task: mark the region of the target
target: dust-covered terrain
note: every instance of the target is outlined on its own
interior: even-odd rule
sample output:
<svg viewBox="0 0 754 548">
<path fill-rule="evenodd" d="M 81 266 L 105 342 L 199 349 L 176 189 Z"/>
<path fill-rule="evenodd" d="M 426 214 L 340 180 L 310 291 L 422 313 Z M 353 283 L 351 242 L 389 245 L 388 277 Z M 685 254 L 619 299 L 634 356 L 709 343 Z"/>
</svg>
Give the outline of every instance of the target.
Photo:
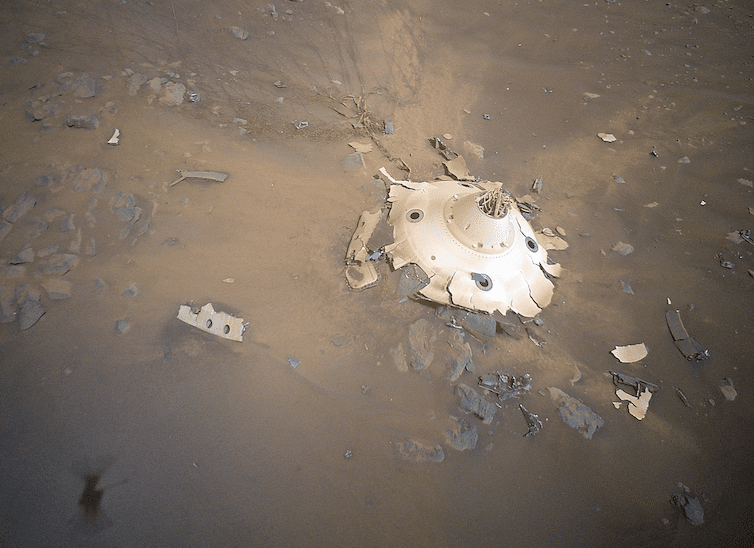
<svg viewBox="0 0 754 548">
<path fill-rule="evenodd" d="M 754 341 L 754 192 L 754 7 L 744 0 L 691 4 L 650 0 L 546 1 L 354 0 L 341 2 L 237 0 L 17 0 L 0 7 L 0 546 L 224 546 L 747 546 L 752 542 Z M 348 289 L 343 260 L 361 211 L 379 209 L 387 196 L 381 166 L 397 179 L 428 181 L 445 175 L 443 159 L 429 141 L 436 137 L 463 156 L 473 177 L 502 182 L 515 196 L 537 204 L 531 226 L 560 234 L 569 247 L 548 253 L 564 267 L 551 304 L 533 321 L 513 315 L 491 336 L 458 329 L 437 306 L 400 293 L 402 273 L 379 257 L 380 283 L 361 292 Z M 176 319 L 181 304 L 206 305 L 249 322 L 241 343 L 209 334 Z M 619 400 L 611 371 L 640 378 L 657 387 L 641 422 Z M 560 419 L 556 388 L 588 406 L 604 423 L 589 439 Z M 531 388 L 505 400 L 477 385 L 479 376 L 497 372 L 532 378 Z M 665 313 L 677 309 L 688 332 L 710 355 L 689 362 L 674 344 Z M 461 385 L 471 387 L 492 407 L 485 420 L 464 408 Z M 637 363 L 621 363 L 610 350 L 643 342 L 649 353 Z M 451 381 L 452 360 L 466 343 L 476 368 Z M 226 172 L 225 182 L 192 178 L 179 181 L 179 170 Z M 417 324 L 431 360 L 425 369 L 416 368 Z M 542 421 L 541 431 L 530 436 L 519 403 Z M 348 143 L 371 145 L 360 157 Z"/>
</svg>

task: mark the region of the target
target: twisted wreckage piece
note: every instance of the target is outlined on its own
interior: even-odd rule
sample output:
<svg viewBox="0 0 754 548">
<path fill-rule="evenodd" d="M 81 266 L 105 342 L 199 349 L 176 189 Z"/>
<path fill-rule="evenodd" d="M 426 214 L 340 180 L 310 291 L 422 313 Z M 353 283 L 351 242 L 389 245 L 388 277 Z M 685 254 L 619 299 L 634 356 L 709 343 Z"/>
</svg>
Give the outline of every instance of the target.
<svg viewBox="0 0 754 548">
<path fill-rule="evenodd" d="M 562 270 L 561 266 L 549 260 L 544 246 L 520 211 L 517 201 L 497 182 L 442 181 L 432 182 L 395 181 L 383 168 L 381 172 L 391 181 L 388 200 L 390 207 L 386 222 L 393 227 L 393 242 L 383 247 L 395 270 L 413 263 L 425 272 L 430 282 L 418 291 L 421 296 L 438 303 L 503 315 L 509 310 L 528 317 L 535 316 L 550 303 L 555 288 L 549 277 L 558 277 Z M 363 289 L 376 284 L 378 280 L 374 266 L 367 261 L 377 250 L 368 245 L 371 230 L 377 226 L 383 212 L 364 212 L 347 254 L 347 278 L 352 289 Z"/>
</svg>

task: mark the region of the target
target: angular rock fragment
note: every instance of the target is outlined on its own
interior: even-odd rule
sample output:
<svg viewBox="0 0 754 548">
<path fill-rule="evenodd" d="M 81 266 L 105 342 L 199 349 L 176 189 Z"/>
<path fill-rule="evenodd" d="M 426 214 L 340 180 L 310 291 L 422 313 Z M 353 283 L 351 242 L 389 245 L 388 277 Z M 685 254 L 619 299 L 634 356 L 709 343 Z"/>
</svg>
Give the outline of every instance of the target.
<svg viewBox="0 0 754 548">
<path fill-rule="evenodd" d="M 142 74 L 136 73 L 132 73 L 129 77 L 127 81 L 127 91 L 129 95 L 134 96 L 136 95 L 139 89 L 147 80 L 146 76 Z"/>
<path fill-rule="evenodd" d="M 73 92 L 73 96 L 79 98 L 88 98 L 96 96 L 96 83 L 93 77 L 87 73 L 82 73 L 73 80 L 70 85 Z"/>
<path fill-rule="evenodd" d="M 69 298 L 71 295 L 73 283 L 69 281 L 56 278 L 45 280 L 41 285 L 51 300 L 61 300 Z"/>
<path fill-rule="evenodd" d="M 65 121 L 65 125 L 69 127 L 81 129 L 97 129 L 99 125 L 99 119 L 94 115 L 69 115 Z"/>
<path fill-rule="evenodd" d="M 163 88 L 163 94 L 158 101 L 161 103 L 170 106 L 177 106 L 183 102 L 186 91 L 186 87 L 181 83 L 171 82 L 167 82 Z"/>
<path fill-rule="evenodd" d="M 471 424 L 465 419 L 451 416 L 452 427 L 445 432 L 447 442 L 454 448 L 460 451 L 469 450 L 473 450 L 476 446 L 478 439 L 478 434 L 476 426 Z"/>
<path fill-rule="evenodd" d="M 79 259 L 76 255 L 70 254 L 53 253 L 48 261 L 47 265 L 42 268 L 42 272 L 46 274 L 58 274 L 62 275 L 78 265 Z"/>
<path fill-rule="evenodd" d="M 449 381 L 455 381 L 460 377 L 464 370 L 468 370 L 472 373 L 475 369 L 475 365 L 473 361 L 471 348 L 468 342 L 465 342 L 462 333 L 458 330 L 453 330 L 450 335 L 447 342 L 449 346 L 448 356 L 450 363 Z"/>
<path fill-rule="evenodd" d="M 468 413 L 472 413 L 481 419 L 487 424 L 491 423 L 496 412 L 497 408 L 494 404 L 487 401 L 472 388 L 467 385 L 461 383 L 456 386 L 455 393 L 460 399 L 459 404 L 462 410 Z"/>
<path fill-rule="evenodd" d="M 2 218 L 9 223 L 13 223 L 28 212 L 37 202 L 36 198 L 28 192 L 24 192 L 21 196 L 19 196 L 13 204 L 3 211 Z"/>
<path fill-rule="evenodd" d="M 689 361 L 695 360 L 700 361 L 709 357 L 709 351 L 705 349 L 702 345 L 689 335 L 680 317 L 679 309 L 666 311 L 666 321 L 676 346 Z"/>
<path fill-rule="evenodd" d="M 426 319 L 421 318 L 409 327 L 409 349 L 410 363 L 413 368 L 417 370 L 425 370 L 431 363 L 434 356 L 434 351 L 431 346 L 436 337 L 436 333 L 429 323 Z"/>
<path fill-rule="evenodd" d="M 32 292 L 28 292 L 20 303 L 19 322 L 21 331 L 25 331 L 34 325 L 46 311 L 40 301 L 40 296 Z"/>
<path fill-rule="evenodd" d="M 86 168 L 76 175 L 72 183 L 72 189 L 76 192 L 88 191 L 97 192 L 101 191 L 106 185 L 106 179 L 104 171 L 100 168 Z"/>
<path fill-rule="evenodd" d="M 15 256 L 10 259 L 9 264 L 14 265 L 30 263 L 34 262 L 35 256 L 35 252 L 33 248 L 27 242 L 22 248 Z"/>
<path fill-rule="evenodd" d="M 13 225 L 9 222 L 5 220 L 1 220 L 0 223 L 0 241 L 1 243 L 8 234 L 12 228 Z"/>
<path fill-rule="evenodd" d="M 579 400 L 570 396 L 559 389 L 555 387 L 548 387 L 552 403 L 558 408 L 558 413 L 564 423 L 580 432 L 586 439 L 591 439 L 595 432 L 604 425 L 604 420 Z"/>
</svg>

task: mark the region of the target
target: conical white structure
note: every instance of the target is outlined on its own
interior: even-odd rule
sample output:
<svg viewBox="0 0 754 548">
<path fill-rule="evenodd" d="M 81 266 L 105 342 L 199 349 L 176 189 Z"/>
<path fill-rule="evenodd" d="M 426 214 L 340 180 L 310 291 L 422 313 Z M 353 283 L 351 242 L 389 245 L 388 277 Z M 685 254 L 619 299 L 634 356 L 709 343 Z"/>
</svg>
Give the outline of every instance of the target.
<svg viewBox="0 0 754 548">
<path fill-rule="evenodd" d="M 504 315 L 509 309 L 523 316 L 533 317 L 551 302 L 554 286 L 546 275 L 558 277 L 562 269 L 559 264 L 549 263 L 547 253 L 537 241 L 534 231 L 519 210 L 517 203 L 507 191 L 502 190 L 502 183 L 475 183 L 450 181 L 424 182 L 396 181 L 382 171 L 392 182 L 388 199 L 391 205 L 388 223 L 393 226 L 394 242 L 384 248 L 395 270 L 412 262 L 424 270 L 431 282 L 418 292 L 431 301 L 494 314 L 497 310 Z"/>
</svg>

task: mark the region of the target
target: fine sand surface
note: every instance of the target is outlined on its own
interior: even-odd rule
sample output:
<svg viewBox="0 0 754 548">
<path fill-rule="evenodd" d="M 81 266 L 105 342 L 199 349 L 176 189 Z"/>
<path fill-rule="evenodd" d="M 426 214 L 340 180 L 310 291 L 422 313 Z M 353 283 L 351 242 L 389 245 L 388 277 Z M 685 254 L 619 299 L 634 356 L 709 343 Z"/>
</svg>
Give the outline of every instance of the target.
<svg viewBox="0 0 754 548">
<path fill-rule="evenodd" d="M 0 210 L 10 222 L 0 246 L 0 300 L 9 321 L 0 324 L 0 546 L 175 547 L 746 546 L 751 541 L 753 456 L 754 246 L 725 236 L 754 227 L 754 11 L 748 0 L 719 0 L 702 5 L 660 0 L 552 1 L 352 0 L 343 2 L 238 0 L 19 0 L 0 4 Z M 396 179 L 431 180 L 445 172 L 429 138 L 440 137 L 463 156 L 473 176 L 503 183 L 516 197 L 532 194 L 540 210 L 534 229 L 562 227 L 570 247 L 549 254 L 565 268 L 539 326 L 527 324 L 546 345 L 500 333 L 485 344 L 466 334 L 477 370 L 450 382 L 447 323 L 436 316 L 435 307 L 396 295 L 397 273 L 381 262 L 382 283 L 362 292 L 349 291 L 344 275 L 344 253 L 361 212 L 381 205 L 385 189 L 373 180 L 383 165 Z M 495 371 L 533 376 L 531 393 L 502 403 L 490 425 L 461 411 L 454 387 Z M 249 324 L 242 343 L 206 334 L 175 319 L 180 305 L 193 302 L 241 317 Z M 618 408 L 610 370 L 637 376 L 659 386 L 642 422 Z M 546 390 L 552 385 L 579 399 L 605 420 L 590 440 L 563 423 Z M 396 366 L 396 348 L 409 349 L 408 329 L 425 318 L 436 334 L 433 363 L 423 372 Z M 689 363 L 674 345 L 665 321 L 666 309 L 678 309 L 689 333 L 711 353 L 706 361 Z M 479 433 L 475 450 L 458 451 L 447 442 L 454 417 L 464 417 Z M 671 502 L 688 485 L 704 507 L 704 524 L 693 526 Z M 609 353 L 616 346 L 644 342 L 650 352 L 639 364 L 622 364 Z M 98 475 L 102 497 L 92 516 L 80 503 L 88 475 Z M 21 331 L 19 303 L 36 299 L 46 312 L 34 325 Z M 227 172 L 225 183 L 188 179 L 172 186 L 180 169 Z M 360 169 L 344 170 L 350 141 L 373 145 Z M 405 457 L 407 443 L 444 451 L 442 461 Z M 518 403 L 540 416 L 543 430 L 529 438 Z M 67 127 L 69 116 L 98 120 L 95 129 Z M 719 388 L 728 377 L 738 393 L 731 402 Z M 25 191 L 36 201 L 16 218 Z M 634 247 L 626 256 L 611 249 L 620 241 Z M 117 128 L 121 144 L 106 144 Z M 541 176 L 541 194 L 530 190 Z"/>
</svg>

